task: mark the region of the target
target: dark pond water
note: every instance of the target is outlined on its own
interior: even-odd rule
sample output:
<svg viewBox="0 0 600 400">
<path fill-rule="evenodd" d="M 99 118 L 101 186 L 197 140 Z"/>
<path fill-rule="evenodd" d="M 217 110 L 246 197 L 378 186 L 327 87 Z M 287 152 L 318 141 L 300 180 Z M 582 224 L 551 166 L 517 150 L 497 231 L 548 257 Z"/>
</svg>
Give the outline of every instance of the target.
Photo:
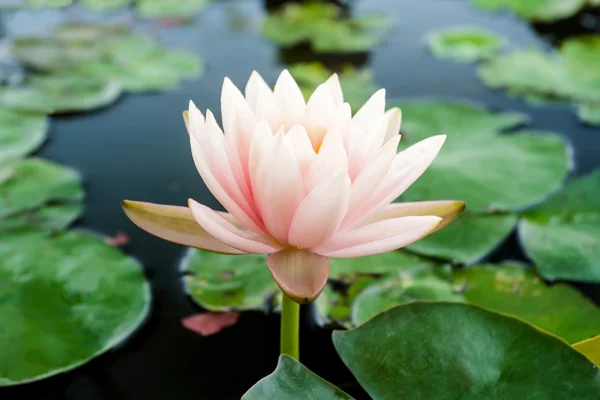
<svg viewBox="0 0 600 400">
<path fill-rule="evenodd" d="M 275 369 L 278 353 L 278 318 L 257 313 L 243 314 L 238 324 L 213 337 L 203 338 L 181 327 L 180 319 L 198 311 L 182 291 L 177 265 L 185 249 L 155 238 L 136 228 L 124 215 L 119 206 L 123 198 L 184 205 L 190 196 L 212 207 L 220 207 L 204 185 L 193 164 L 181 114 L 191 98 L 203 109 L 209 108 L 219 114 L 219 95 L 223 77 L 228 75 L 237 85 L 243 85 L 254 68 L 272 83 L 282 67 L 281 59 L 302 58 L 300 54 L 283 53 L 260 36 L 260 20 L 267 5 L 257 0 L 218 2 L 199 16 L 194 25 L 154 30 L 168 42 L 193 50 L 207 60 L 207 71 L 201 80 L 184 82 L 178 90 L 168 93 L 124 96 L 118 103 L 98 112 L 53 119 L 51 137 L 39 155 L 80 170 L 85 178 L 88 194 L 86 211 L 79 225 L 111 235 L 124 231 L 132 240 L 126 249 L 141 260 L 152 283 L 154 298 L 152 315 L 143 328 L 119 349 L 102 356 L 80 369 L 36 383 L 0 391 L 0 398 L 87 399 L 237 399 L 258 380 Z M 478 81 L 474 66 L 457 64 L 432 58 L 424 48 L 424 37 L 429 31 L 447 26 L 473 24 L 494 30 L 507 37 L 514 46 L 549 45 L 531 25 L 506 15 L 495 15 L 475 10 L 467 0 L 367 0 L 353 2 L 352 13 L 382 9 L 395 20 L 395 27 L 387 34 L 385 43 L 363 58 L 373 70 L 377 82 L 388 90 L 388 97 L 459 97 L 482 102 L 496 109 L 522 111 L 531 116 L 531 127 L 561 132 L 574 147 L 575 174 L 582 174 L 600 165 L 600 131 L 582 126 L 569 106 L 531 107 L 502 93 L 488 90 Z M 302 333 L 302 361 L 316 373 L 339 385 L 359 399 L 367 398 L 360 390 L 335 354 L 328 331 L 314 327 L 306 317 Z M 46 26 L 65 20 L 80 19 L 77 9 L 2 15 L 8 34 L 43 32 Z M 522 258 L 512 238 L 491 259 Z M 560 36 L 578 23 L 538 29 Z M 600 289 L 589 286 L 581 288 L 600 303 Z"/>
</svg>

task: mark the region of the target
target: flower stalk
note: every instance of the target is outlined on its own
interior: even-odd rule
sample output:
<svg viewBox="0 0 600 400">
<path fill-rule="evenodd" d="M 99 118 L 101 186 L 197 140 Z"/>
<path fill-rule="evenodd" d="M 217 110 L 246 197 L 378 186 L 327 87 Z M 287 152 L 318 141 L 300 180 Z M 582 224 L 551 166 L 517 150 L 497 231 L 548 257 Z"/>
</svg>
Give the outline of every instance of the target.
<svg viewBox="0 0 600 400">
<path fill-rule="evenodd" d="M 299 361 L 299 323 L 300 305 L 287 296 L 286 294 L 282 292 L 281 328 L 280 341 L 280 350 L 281 354 L 285 354 Z"/>
</svg>

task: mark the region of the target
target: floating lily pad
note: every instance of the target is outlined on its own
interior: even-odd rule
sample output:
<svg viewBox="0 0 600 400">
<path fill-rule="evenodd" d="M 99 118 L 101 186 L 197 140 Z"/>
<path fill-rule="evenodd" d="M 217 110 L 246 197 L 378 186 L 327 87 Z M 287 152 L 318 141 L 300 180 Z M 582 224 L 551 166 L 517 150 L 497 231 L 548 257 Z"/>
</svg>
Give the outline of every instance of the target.
<svg viewBox="0 0 600 400">
<path fill-rule="evenodd" d="M 105 24 L 85 22 L 68 22 L 57 26 L 52 29 L 52 36 L 61 41 L 69 43 L 78 42 L 86 42 L 93 45 L 99 42 L 107 39 L 124 35 L 128 35 L 130 30 L 127 26 L 119 24 Z M 124 5 L 130 2 L 127 0 L 103 0 L 99 1 L 87 0 L 79 0 L 85 4 L 94 2 L 101 3 L 107 7 L 116 4 L 120 4 Z"/>
<path fill-rule="evenodd" d="M 72 369 L 83 364 L 121 343 L 141 324 L 148 314 L 150 302 L 150 287 L 144 279 L 139 263 L 104 242 L 102 238 L 82 233 L 70 232 L 50 237 L 35 235 L 3 236 L 0 246 L 0 318 L 2 329 L 0 337 L 0 386 L 14 385 L 34 381 Z"/>
<path fill-rule="evenodd" d="M 357 70 L 351 66 L 346 66 L 339 74 L 340 82 L 344 95 L 344 100 L 352 106 L 353 111 L 357 111 L 379 88 L 374 81 L 372 71 L 367 69 Z M 306 99 L 313 93 L 316 87 L 328 79 L 333 74 L 326 67 L 316 61 L 311 63 L 301 63 L 293 65 L 289 69 L 290 74 L 293 76 L 299 85 Z"/>
<path fill-rule="evenodd" d="M 577 114 L 580 120 L 590 125 L 596 126 L 600 126 L 600 103 L 598 104 L 583 104 L 579 106 L 577 110 Z"/>
<path fill-rule="evenodd" d="M 598 337 L 593 338 L 574 344 L 573 347 L 575 349 L 586 356 L 589 360 L 593 362 L 600 368 L 600 336 L 596 336 Z"/>
<path fill-rule="evenodd" d="M 43 115 L 21 113 L 13 110 L 3 109 L 0 112 L 0 163 L 12 159 L 23 157 L 39 148 L 45 139 L 48 131 L 48 123 L 47 118 Z"/>
<path fill-rule="evenodd" d="M 317 52 L 335 53 L 340 52 L 358 52 L 367 51 L 376 46 L 381 40 L 382 32 L 391 25 L 390 19 L 384 14 L 369 14 L 353 19 L 341 17 L 341 10 L 337 5 L 329 3 L 287 3 L 278 11 L 267 16 L 264 21 L 263 28 L 263 33 L 266 38 L 282 46 L 288 47 L 297 44 L 307 42 L 311 43 L 313 50 Z"/>
<path fill-rule="evenodd" d="M 430 50 L 436 57 L 452 59 L 459 62 L 470 62 L 485 58 L 495 54 L 505 45 L 505 40 L 497 34 L 491 31 L 476 27 L 452 27 L 429 35 L 428 40 L 428 45 Z"/>
<path fill-rule="evenodd" d="M 333 341 L 339 355 L 372 399 L 481 399 L 485 398 L 504 399 L 530 399 L 561 400 L 568 398 L 583 400 L 595 400 L 600 392 L 597 368 L 584 356 L 556 337 L 546 334 L 519 320 L 461 303 L 428 303 L 414 302 L 383 312 L 354 330 L 333 332 Z"/>
<path fill-rule="evenodd" d="M 145 18 L 183 18 L 188 19 L 193 17 L 193 15 L 211 3 L 211 0 L 179 0 L 175 1 L 155 0 L 137 0 L 136 7 L 138 14 Z"/>
<path fill-rule="evenodd" d="M 451 261 L 462 264 L 471 265 L 481 260 L 499 246 L 510 234 L 514 229 L 517 223 L 517 217 L 513 215 L 474 215 L 466 213 L 446 227 L 408 246 L 406 249 L 417 253 Z"/>
<path fill-rule="evenodd" d="M 69 73 L 62 75 L 41 75 L 29 77 L 27 86 L 0 89 L 0 104 L 8 107 L 27 112 L 53 113 L 68 113 L 92 110 L 106 106 L 116 101 L 121 94 L 121 88 L 114 82 L 107 80 L 94 78 L 78 74 Z"/>
<path fill-rule="evenodd" d="M 293 359 L 285 355 L 281 355 L 276 370 L 253 386 L 242 398 L 242 400 L 264 400 L 268 399 L 287 400 L 296 400 L 300 398 L 307 400 L 351 400 L 351 397 L 338 388 L 322 379 L 313 373 L 301 364 Z"/>
<path fill-rule="evenodd" d="M 82 61 L 99 59 L 102 55 L 98 48 L 93 44 L 75 42 L 69 43 L 52 38 L 24 37 L 17 37 L 13 42 L 11 46 L 11 52 L 16 59 L 23 64 L 33 69 L 41 71 L 63 71 Z"/>
<path fill-rule="evenodd" d="M 82 4 L 91 10 L 98 11 L 110 11 L 118 9 L 126 6 L 132 3 L 133 0 L 79 0 L 81 4 Z"/>
<path fill-rule="evenodd" d="M 184 258 L 181 268 L 186 275 L 184 281 L 187 290 L 195 302 L 202 307 L 211 311 L 254 310 L 262 310 L 271 308 L 278 290 L 266 264 L 266 258 L 262 255 L 242 255 L 238 256 L 224 255 L 191 249 Z"/>
<path fill-rule="evenodd" d="M 59 8 L 71 5 L 74 0 L 25 0 L 25 4 L 30 7 L 39 8 Z"/>
<path fill-rule="evenodd" d="M 30 232 L 43 232 L 50 233 L 64 230 L 70 226 L 83 212 L 83 204 L 79 203 L 71 204 L 45 205 L 40 208 L 32 210 L 26 210 L 8 217 L 0 218 L 0 234 Z"/>
<path fill-rule="evenodd" d="M 561 187 L 570 166 L 569 152 L 560 137 L 549 132 L 522 131 L 499 135 L 496 130 L 516 125 L 521 119 L 515 114 L 492 114 L 473 104 L 436 101 L 421 101 L 409 103 L 394 103 L 390 106 L 401 106 L 404 115 L 403 130 L 405 134 L 400 146 L 409 145 L 425 137 L 440 134 L 448 134 L 445 145 L 428 170 L 400 197 L 400 201 L 412 201 L 454 199 L 465 201 L 470 213 L 480 213 L 516 211 L 543 201 L 548 195 Z"/>
<path fill-rule="evenodd" d="M 455 276 L 455 284 L 462 288 L 464 298 L 469 302 L 490 310 L 517 317 L 561 338 L 570 343 L 574 343 L 600 335 L 600 309 L 573 287 L 565 284 L 546 285 L 533 270 L 514 263 L 505 263 L 500 265 L 484 265 L 456 271 Z"/>
<path fill-rule="evenodd" d="M 542 22 L 550 22 L 570 17 L 578 13 L 586 4 L 586 0 L 488 0 L 471 0 L 474 4 L 484 9 L 491 11 L 495 11 L 508 10 L 520 17 L 527 20 Z"/>
<path fill-rule="evenodd" d="M 534 262 L 541 275 L 548 280 L 563 279 L 592 282 L 600 282 L 600 209 L 598 201 L 600 197 L 600 172 L 596 172 L 584 177 L 571 181 L 563 190 L 549 198 L 545 203 L 525 215 L 519 225 L 519 236 L 526 252 Z"/>
<path fill-rule="evenodd" d="M 15 161 L 11 165 L 14 169 L 9 177 L 0 184 L 0 218 L 5 218 L 30 209 L 35 209 L 52 202 L 74 202 L 82 200 L 84 196 L 80 175 L 73 170 L 58 165 L 46 160 L 34 158 L 29 158 Z"/>
</svg>

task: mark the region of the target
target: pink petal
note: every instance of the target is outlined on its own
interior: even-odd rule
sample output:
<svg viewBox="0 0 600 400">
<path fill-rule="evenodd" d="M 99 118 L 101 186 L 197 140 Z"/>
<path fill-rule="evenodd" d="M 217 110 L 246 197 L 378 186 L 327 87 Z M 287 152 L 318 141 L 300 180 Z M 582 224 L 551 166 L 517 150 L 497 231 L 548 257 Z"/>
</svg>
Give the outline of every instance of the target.
<svg viewBox="0 0 600 400">
<path fill-rule="evenodd" d="M 338 74 L 334 74 L 325 82 L 329 88 L 333 101 L 336 106 L 340 106 L 344 102 L 343 95 L 343 91 L 340 82 Z"/>
<path fill-rule="evenodd" d="M 253 71 L 251 75 L 245 88 L 245 97 L 251 109 L 256 113 L 258 103 L 258 99 L 261 93 L 267 93 L 272 92 L 271 89 L 257 71 Z"/>
<path fill-rule="evenodd" d="M 405 150 L 397 154 L 388 173 L 369 201 L 364 204 L 356 213 L 353 218 L 357 222 L 388 204 L 402 194 L 413 182 L 417 180 L 428 167 L 438 154 L 445 140 L 445 135 L 428 137 Z"/>
<path fill-rule="evenodd" d="M 389 204 L 373 214 L 368 220 L 364 222 L 365 225 L 374 222 L 382 220 L 407 216 L 437 216 L 442 218 L 442 222 L 436 227 L 435 231 L 440 230 L 461 215 L 467 206 L 464 201 L 444 200 L 441 201 L 431 201 L 415 202 L 395 203 Z"/>
<path fill-rule="evenodd" d="M 431 233 L 441 223 L 442 218 L 434 216 L 412 216 L 382 220 L 347 231 L 338 232 L 332 236 L 328 242 L 318 248 L 312 250 L 325 256 L 337 258 L 347 258 L 378 254 L 400 248 L 412 243 Z"/>
<path fill-rule="evenodd" d="M 287 132 L 286 136 L 293 148 L 302 174 L 304 176 L 310 164 L 316 156 L 316 154 L 308 137 L 308 135 L 304 127 L 300 125 L 295 125 Z"/>
<path fill-rule="evenodd" d="M 388 119 L 388 123 L 386 135 L 384 141 L 386 142 L 398 135 L 399 135 L 400 131 L 402 117 L 402 113 L 400 108 L 395 107 L 389 110 L 385 113 L 386 118 Z"/>
<path fill-rule="evenodd" d="M 329 85 L 326 82 L 317 87 L 308 100 L 306 107 L 306 117 L 310 126 L 325 125 L 328 120 L 334 112 L 336 108 Z"/>
<path fill-rule="evenodd" d="M 309 166 L 304 178 L 304 186 L 307 193 L 311 191 L 316 185 L 333 171 L 341 169 L 347 169 L 348 161 L 339 130 L 335 129 L 328 132 L 325 137 L 317 155 Z"/>
<path fill-rule="evenodd" d="M 364 166 L 369 164 L 379 153 L 384 143 L 384 138 L 387 132 L 387 127 L 388 119 L 383 114 L 370 128 L 366 135 L 364 135 L 358 143 L 350 151 L 348 155 L 348 172 L 352 180 L 360 173 Z"/>
<path fill-rule="evenodd" d="M 291 109 L 298 109 L 303 110 L 305 106 L 305 101 L 302 92 L 288 70 L 283 70 L 277 80 L 273 91 L 277 105 L 280 110 Z"/>
<path fill-rule="evenodd" d="M 226 254 L 244 254 L 244 252 L 225 244 L 217 240 L 198 224 L 194 218 L 189 208 L 124 200 L 122 204 L 123 209 L 132 222 L 142 229 L 160 238 L 176 243 L 209 251 Z"/>
<path fill-rule="evenodd" d="M 351 152 L 353 149 L 374 124 L 385 112 L 385 89 L 381 89 L 371 96 L 371 98 L 357 111 L 352 120 L 352 124 L 349 148 Z"/>
<path fill-rule="evenodd" d="M 287 249 L 267 255 L 267 263 L 271 273 L 276 283 L 286 295 L 296 302 L 303 304 L 313 301 L 322 291 L 327 281 L 330 263 L 328 258 L 323 256 L 306 251 L 291 249 Z"/>
<path fill-rule="evenodd" d="M 255 114 L 257 122 L 263 119 L 270 125 L 272 132 L 277 132 L 282 124 L 282 116 L 274 95 L 270 90 L 261 90 L 258 96 Z"/>
<path fill-rule="evenodd" d="M 302 175 L 292 147 L 286 136 L 280 130 L 275 137 L 275 144 L 273 150 L 261 163 L 257 171 L 256 184 L 253 188 L 261 215 L 269 233 L 284 244 L 287 240 L 290 224 L 298 206 L 305 194 L 302 182 Z"/>
<path fill-rule="evenodd" d="M 193 216 L 201 227 L 205 229 L 208 233 L 216 239 L 234 248 L 246 253 L 255 254 L 267 254 L 278 250 L 280 248 L 274 243 L 270 243 L 268 239 L 256 234 L 250 234 L 243 231 L 227 220 L 217 212 L 189 198 L 188 204 L 192 212 Z"/>
<path fill-rule="evenodd" d="M 190 316 L 183 319 L 182 323 L 184 327 L 203 336 L 207 336 L 215 334 L 222 330 L 224 328 L 232 326 L 236 324 L 240 314 L 236 312 L 212 313 L 208 312 Z"/>
<path fill-rule="evenodd" d="M 301 202 L 295 214 L 290 227 L 288 243 L 293 246 L 305 249 L 309 249 L 326 241 L 337 229 L 342 221 L 347 209 L 350 195 L 350 180 L 345 170 L 339 170 L 323 180 L 313 188 Z"/>
</svg>

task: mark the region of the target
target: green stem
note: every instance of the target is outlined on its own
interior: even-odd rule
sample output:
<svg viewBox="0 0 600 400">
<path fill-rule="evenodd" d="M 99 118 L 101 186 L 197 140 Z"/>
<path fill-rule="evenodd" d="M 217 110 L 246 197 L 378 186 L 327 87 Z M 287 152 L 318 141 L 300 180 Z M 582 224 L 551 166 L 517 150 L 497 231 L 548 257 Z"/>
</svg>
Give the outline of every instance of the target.
<svg viewBox="0 0 600 400">
<path fill-rule="evenodd" d="M 281 329 L 280 344 L 280 350 L 281 354 L 285 354 L 299 361 L 299 314 L 300 308 L 299 304 L 290 299 L 285 293 L 282 293 Z"/>
</svg>

